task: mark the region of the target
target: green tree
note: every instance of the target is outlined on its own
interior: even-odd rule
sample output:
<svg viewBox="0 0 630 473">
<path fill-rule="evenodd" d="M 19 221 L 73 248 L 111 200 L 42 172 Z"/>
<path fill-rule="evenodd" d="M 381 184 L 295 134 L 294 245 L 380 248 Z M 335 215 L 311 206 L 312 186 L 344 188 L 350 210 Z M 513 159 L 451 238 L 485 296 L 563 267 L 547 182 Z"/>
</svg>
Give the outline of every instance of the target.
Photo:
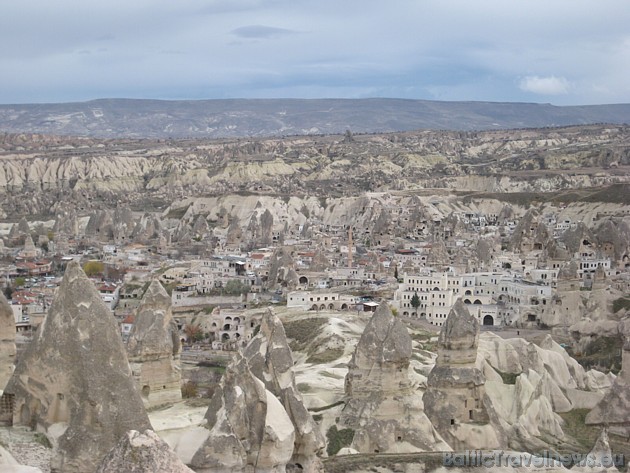
<svg viewBox="0 0 630 473">
<path fill-rule="evenodd" d="M 183 330 L 186 335 L 189 342 L 198 342 L 204 339 L 205 337 L 200 325 L 196 324 L 186 324 Z"/>
<path fill-rule="evenodd" d="M 237 279 L 232 280 L 228 281 L 224 288 L 224 293 L 230 295 L 235 295 L 244 294 L 249 292 L 249 286 Z"/>
<path fill-rule="evenodd" d="M 415 310 L 417 313 L 417 310 L 420 306 L 420 299 L 417 292 L 415 292 L 411 299 L 410 303 L 411 305 Z"/>
<path fill-rule="evenodd" d="M 89 261 L 83 265 L 83 269 L 88 277 L 92 277 L 102 275 L 104 271 L 104 264 L 99 261 Z"/>
<path fill-rule="evenodd" d="M 10 300 L 14 291 L 14 289 L 10 286 L 6 286 L 3 291 L 5 296 L 7 300 Z"/>
<path fill-rule="evenodd" d="M 16 287 L 21 287 L 25 285 L 26 281 L 27 280 L 23 277 L 20 276 L 15 278 L 15 282 L 14 283 Z"/>
</svg>

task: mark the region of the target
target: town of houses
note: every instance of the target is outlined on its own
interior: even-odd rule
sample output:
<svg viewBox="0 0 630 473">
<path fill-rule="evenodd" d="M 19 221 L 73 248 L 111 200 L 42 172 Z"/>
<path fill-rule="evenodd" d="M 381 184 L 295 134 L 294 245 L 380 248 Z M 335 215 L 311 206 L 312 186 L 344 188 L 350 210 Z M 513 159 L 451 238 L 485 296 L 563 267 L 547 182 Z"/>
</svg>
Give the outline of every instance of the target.
<svg viewBox="0 0 630 473">
<path fill-rule="evenodd" d="M 504 327 L 544 327 L 549 324 L 545 315 L 561 304 L 563 293 L 609 287 L 627 292 L 630 287 L 630 263 L 628 258 L 627 235 L 597 235 L 584 223 L 551 213 L 526 212 L 519 218 L 507 208 L 496 214 L 462 211 L 447 212 L 437 201 L 423 207 L 384 205 L 388 217 L 358 224 L 343 222 L 333 225 L 313 219 L 290 227 L 285 219 L 272 227 L 262 246 L 255 246 L 262 239 L 230 224 L 209 234 L 200 217 L 188 227 L 188 237 L 181 237 L 181 225 L 164 231 L 155 240 L 98 231 L 90 220 L 81 232 L 78 224 L 47 228 L 21 219 L 0 236 L 0 281 L 13 308 L 18 331 L 32 332 L 43 320 L 67 261 L 77 260 L 94 268 L 89 272 L 102 298 L 118 318 L 123 336 L 129 333 L 135 310 L 150 280 L 158 277 L 171 295 L 174 314 L 185 341 L 187 328 L 199 312 L 210 317 L 202 324 L 214 349 L 233 349 L 250 338 L 256 322 L 245 319 L 244 309 L 278 303 L 299 311 L 372 311 L 384 299 L 399 316 L 421 319 L 434 326 L 442 326 L 455 302 L 461 298 L 482 326 L 496 331 Z M 597 224 L 608 221 L 614 226 L 619 216 L 600 215 Z M 572 242 L 563 241 L 568 234 Z"/>
</svg>

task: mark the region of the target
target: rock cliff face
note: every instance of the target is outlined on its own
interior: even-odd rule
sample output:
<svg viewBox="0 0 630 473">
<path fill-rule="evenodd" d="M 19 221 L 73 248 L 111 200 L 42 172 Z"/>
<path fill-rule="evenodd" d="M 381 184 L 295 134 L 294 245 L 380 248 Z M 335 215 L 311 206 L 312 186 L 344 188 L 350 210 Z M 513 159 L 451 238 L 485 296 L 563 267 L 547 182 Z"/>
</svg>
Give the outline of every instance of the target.
<svg viewBox="0 0 630 473">
<path fill-rule="evenodd" d="M 151 430 L 147 430 L 143 433 L 133 430 L 127 433 L 109 453 L 105 456 L 96 473 L 111 473 L 115 472 L 134 473 L 194 473 L 191 469 L 184 465 L 167 443 L 162 440 Z"/>
<path fill-rule="evenodd" d="M 259 333 L 250 342 L 244 351 L 244 356 L 248 361 L 251 372 L 264 383 L 266 388 L 280 400 L 291 420 L 295 429 L 295 442 L 292 461 L 294 465 L 299 464 L 305 473 L 324 471 L 318 456 L 322 454 L 325 443 L 317 425 L 303 403 L 302 397 L 297 389 L 293 367 L 293 358 L 282 323 L 270 309 L 263 317 Z"/>
<path fill-rule="evenodd" d="M 16 353 L 15 337 L 16 333 L 15 321 L 13 311 L 3 293 L 0 292 L 0 390 L 4 388 L 13 373 Z"/>
<path fill-rule="evenodd" d="M 145 293 L 136 313 L 134 324 L 130 332 L 127 344 L 128 355 L 134 381 L 146 408 L 181 401 L 181 379 L 180 356 L 181 346 L 176 325 L 172 315 L 171 299 L 159 281 L 153 280 Z"/>
<path fill-rule="evenodd" d="M 450 450 L 424 414 L 415 386 L 409 380 L 408 371 L 412 349 L 411 339 L 403 323 L 393 316 L 387 304 L 383 303 L 378 308 L 362 334 L 348 367 L 348 372 L 345 382 L 346 403 L 338 424 L 355 431 L 352 448 L 362 453 L 384 453 L 441 450 Z"/>
<path fill-rule="evenodd" d="M 112 314 L 102 301 L 94 286 L 76 262 L 70 262 L 46 318 L 27 350 L 21 357 L 3 395 L 3 401 L 14 403 L 13 424 L 33 427 L 46 433 L 54 445 L 52 465 L 53 471 L 79 473 L 94 471 L 104 456 L 127 431 L 137 429 L 145 430 L 151 427 L 139 394 L 134 387 L 126 355 L 117 324 Z"/>
<path fill-rule="evenodd" d="M 206 414 L 207 425 L 210 430 L 209 436 L 192 458 L 191 465 L 197 472 L 208 473 L 240 472 L 283 473 L 293 454 L 295 431 L 291 420 L 281 403 L 250 370 L 246 359 L 239 353 L 228 367 L 214 394 Z"/>
<path fill-rule="evenodd" d="M 607 426 L 610 431 L 623 436 L 630 436 L 630 319 L 626 318 L 619 323 L 619 331 L 624 338 L 624 342 L 622 354 L 622 369 L 613 384 L 610 390 L 586 417 L 586 421 L 587 425 L 600 425 Z"/>
<path fill-rule="evenodd" d="M 479 336 L 479 326 L 477 320 L 471 315 L 463 302 L 459 299 L 451 310 L 446 321 L 441 330 L 438 341 L 438 356 L 434 367 L 429 374 L 426 391 L 423 398 L 425 411 L 432 423 L 453 449 L 460 450 L 471 448 L 500 448 L 505 447 L 507 439 L 501 435 L 495 412 L 491 402 L 485 392 L 485 375 L 476 365 Z"/>
</svg>

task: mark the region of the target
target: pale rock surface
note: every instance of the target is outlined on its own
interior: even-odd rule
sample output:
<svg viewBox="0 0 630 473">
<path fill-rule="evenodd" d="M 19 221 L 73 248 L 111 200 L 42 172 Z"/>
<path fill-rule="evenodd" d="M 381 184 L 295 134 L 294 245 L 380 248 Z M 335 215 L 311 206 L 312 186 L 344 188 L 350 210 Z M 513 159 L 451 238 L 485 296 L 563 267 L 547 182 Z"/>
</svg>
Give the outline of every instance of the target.
<svg viewBox="0 0 630 473">
<path fill-rule="evenodd" d="M 181 346 L 177 326 L 172 316 L 171 298 L 158 280 L 153 280 L 146 291 L 136 313 L 134 322 L 127 343 L 127 350 L 134 381 L 146 408 L 181 401 L 181 377 L 180 356 Z"/>
<path fill-rule="evenodd" d="M 607 430 L 603 429 L 598 438 L 595 444 L 590 452 L 585 465 L 576 465 L 571 470 L 572 472 L 581 473 L 615 473 L 619 471 L 614 464 L 616 459 L 611 452 Z"/>
<path fill-rule="evenodd" d="M 12 309 L 2 292 L 0 292 L 0 390 L 4 389 L 13 372 L 16 354 L 16 345 L 15 343 L 16 331 L 14 314 Z"/>
<path fill-rule="evenodd" d="M 559 345 L 548 336 L 537 344 L 519 338 L 505 339 L 487 331 L 480 338 L 477 366 L 482 369 L 487 380 L 485 386 L 487 394 L 491 399 L 501 423 L 508 434 L 511 448 L 545 448 L 545 443 L 538 438 L 552 436 L 563 440 L 562 419 L 556 414 L 578 408 L 591 408 L 602 399 L 606 390 L 610 388 L 614 377 L 591 369 L 587 372 Z M 516 375 L 515 384 L 505 384 L 498 372 Z"/>
<path fill-rule="evenodd" d="M 22 356 L 3 394 L 11 397 L 14 404 L 13 424 L 32 426 L 48 435 L 54 447 L 52 465 L 53 470 L 67 473 L 94 471 L 104 456 L 128 430 L 139 429 L 143 431 L 151 427 L 139 394 L 134 387 L 125 351 L 115 319 L 100 297 L 94 286 L 76 262 L 70 262 L 47 316 L 32 342 Z"/>
<path fill-rule="evenodd" d="M 125 434 L 118 443 L 105 457 L 95 473 L 110 473 L 114 472 L 135 473 L 194 473 L 177 456 L 170 447 L 151 430 L 147 430 L 143 433 L 133 430 Z"/>
<path fill-rule="evenodd" d="M 263 316 L 259 332 L 249 343 L 245 349 L 243 355 L 247 359 L 251 372 L 265 384 L 266 389 L 275 395 L 283 405 L 292 422 L 295 429 L 295 443 L 292 462 L 301 465 L 304 472 L 313 472 L 324 471 L 319 457 L 323 452 L 325 441 L 310 413 L 306 408 L 301 395 L 297 388 L 293 368 L 294 363 L 293 358 L 282 323 L 270 309 Z"/>
<path fill-rule="evenodd" d="M 295 429 L 286 411 L 280 402 L 272 393 L 265 389 L 264 383 L 252 374 L 245 358 L 239 353 L 228 367 L 214 394 L 206 414 L 207 424 L 211 434 L 194 456 L 190 464 L 197 472 L 208 473 L 238 472 L 283 473 L 293 454 L 295 435 Z"/>
<path fill-rule="evenodd" d="M 440 332 L 438 340 L 438 356 L 435 365 L 429 374 L 427 382 L 427 389 L 423 397 L 425 412 L 436 429 L 454 450 L 473 448 L 504 448 L 506 444 L 506 437 L 490 397 L 486 395 L 485 388 L 486 379 L 482 370 L 476 365 L 479 334 L 479 326 L 477 320 L 471 315 L 463 302 L 459 299 L 451 310 Z"/>
<path fill-rule="evenodd" d="M 622 351 L 622 369 L 608 392 L 586 417 L 586 425 L 602 425 L 608 427 L 608 431 L 624 436 L 630 436 L 630 318 L 626 318 L 619 322 L 619 333 L 624 337 L 624 343 Z"/>
<path fill-rule="evenodd" d="M 439 450 L 451 450 L 432 426 L 423 411 L 422 401 L 417 392 L 418 387 L 411 383 L 408 372 L 412 348 L 412 342 L 406 328 L 399 319 L 395 318 L 386 303 L 382 303 L 377 309 L 363 332 L 348 367 L 345 383 L 346 403 L 338 423 L 343 427 L 352 428 L 355 432 L 351 448 L 363 453 L 385 453 Z"/>
<path fill-rule="evenodd" d="M 17 462 L 13 457 L 10 452 L 0 445 L 0 472 L 5 473 L 42 473 L 40 469 L 35 467 L 22 465 Z"/>
</svg>

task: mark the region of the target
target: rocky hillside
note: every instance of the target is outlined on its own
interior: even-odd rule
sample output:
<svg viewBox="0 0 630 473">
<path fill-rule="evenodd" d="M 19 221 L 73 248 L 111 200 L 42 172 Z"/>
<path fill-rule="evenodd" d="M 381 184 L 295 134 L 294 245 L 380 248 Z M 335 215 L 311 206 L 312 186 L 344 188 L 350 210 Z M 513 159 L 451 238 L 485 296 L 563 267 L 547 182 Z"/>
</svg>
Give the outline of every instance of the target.
<svg viewBox="0 0 630 473">
<path fill-rule="evenodd" d="M 424 189 L 455 190 L 461 192 L 510 193 L 516 198 L 531 198 L 518 193 L 562 191 L 628 184 L 630 160 L 630 127 L 602 125 L 534 130 L 471 132 L 414 132 L 368 135 L 301 136 L 288 138 L 204 140 L 108 140 L 38 135 L 0 135 L 0 194 L 4 195 L 1 204 L 5 213 L 14 216 L 22 214 L 55 214 L 70 202 L 78 212 L 107 207 L 116 201 L 143 210 L 162 210 L 176 200 L 186 196 L 265 195 L 286 198 L 290 196 L 340 197 L 378 191 L 418 192 Z M 624 201 L 623 192 L 613 193 L 600 198 Z"/>
<path fill-rule="evenodd" d="M 302 100 L 297 99 L 173 101 L 109 99 L 78 103 L 14 105 L 0 105 L 0 131 L 16 133 L 36 133 L 102 137 L 180 138 L 185 137 L 206 138 L 298 135 L 343 133 L 347 128 L 357 133 L 391 132 L 423 129 L 442 130 L 488 130 L 575 125 L 599 123 L 630 124 L 630 104 L 556 107 L 549 104 L 470 102 L 447 102 L 375 98 L 350 100 L 334 99 Z"/>
</svg>

